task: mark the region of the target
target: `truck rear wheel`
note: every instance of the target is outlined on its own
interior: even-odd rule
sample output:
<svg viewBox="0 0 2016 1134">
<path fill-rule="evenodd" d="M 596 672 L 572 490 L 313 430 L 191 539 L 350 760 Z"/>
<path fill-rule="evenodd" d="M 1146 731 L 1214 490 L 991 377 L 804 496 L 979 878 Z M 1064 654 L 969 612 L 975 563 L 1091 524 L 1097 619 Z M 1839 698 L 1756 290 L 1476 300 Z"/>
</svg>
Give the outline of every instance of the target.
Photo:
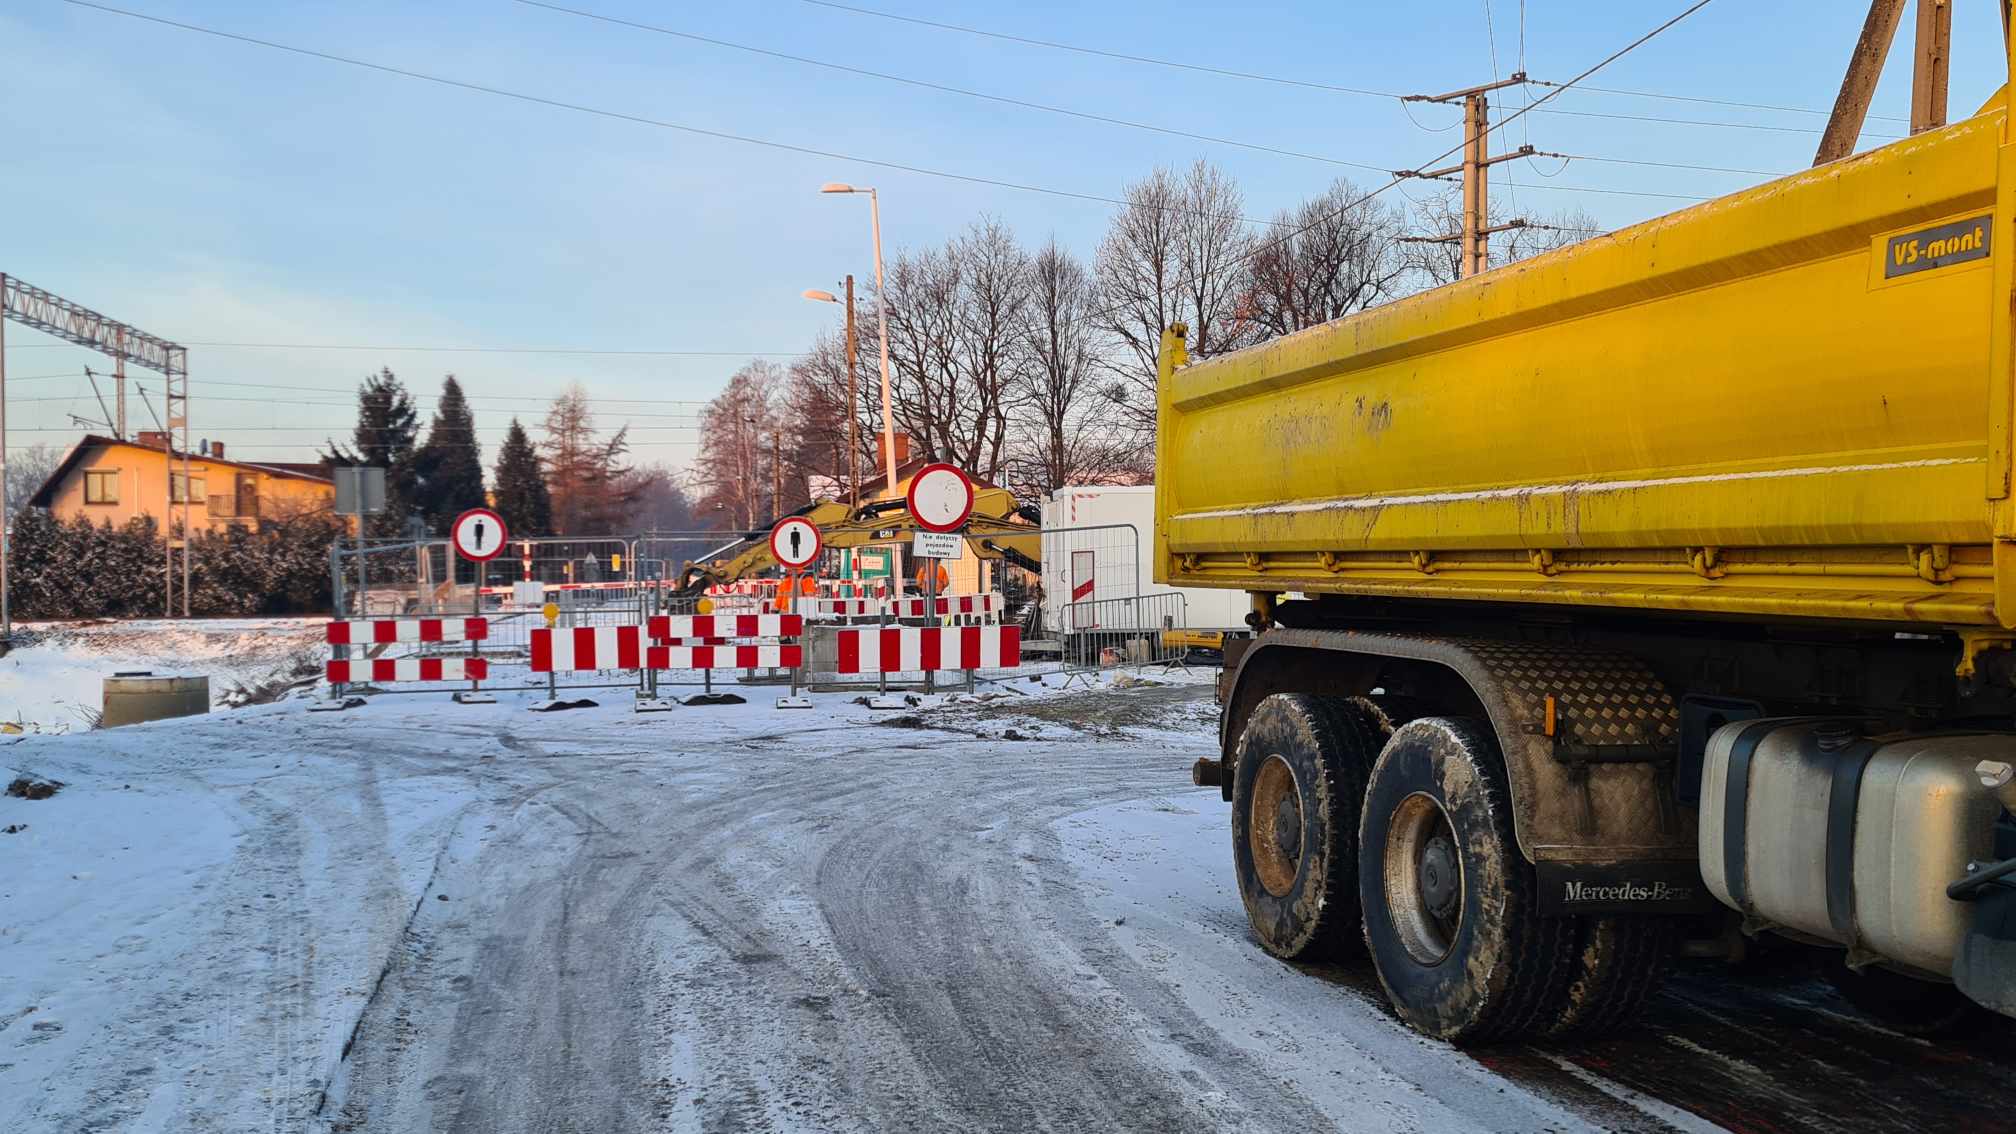
<svg viewBox="0 0 2016 1134">
<path fill-rule="evenodd" d="M 1671 917 L 1587 916 L 1576 918 L 1578 947 L 1574 952 L 1569 980 L 1546 1035 L 1602 1035 L 1631 1021 L 1662 984 L 1678 947 L 1680 923 Z"/>
<path fill-rule="evenodd" d="M 1477 721 L 1427 716 L 1395 730 L 1372 770 L 1363 810 L 1359 880 L 1365 938 L 1381 982 L 1402 1019 L 1426 1034 L 1458 1043 L 1488 1042 L 1546 1027 L 1567 986 L 1572 922 L 1539 914 L 1533 871 L 1517 849 L 1505 770 L 1488 729 Z"/>
<path fill-rule="evenodd" d="M 1357 890 L 1359 813 L 1368 770 L 1383 738 L 1366 706 L 1347 699 L 1295 693 L 1271 695 L 1257 707 L 1242 732 L 1234 773 L 1232 824 L 1236 875 L 1249 921 L 1265 950 L 1284 959 L 1325 960 L 1355 954 L 1362 948 Z"/>
</svg>

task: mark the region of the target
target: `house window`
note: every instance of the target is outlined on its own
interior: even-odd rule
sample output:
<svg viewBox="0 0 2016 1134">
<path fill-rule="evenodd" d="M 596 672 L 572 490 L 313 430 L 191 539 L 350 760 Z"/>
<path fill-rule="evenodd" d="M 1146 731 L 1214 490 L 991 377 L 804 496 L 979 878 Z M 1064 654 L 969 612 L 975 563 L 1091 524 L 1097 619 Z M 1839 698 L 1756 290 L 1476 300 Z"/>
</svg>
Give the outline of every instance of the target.
<svg viewBox="0 0 2016 1134">
<path fill-rule="evenodd" d="M 180 504 L 185 503 L 202 504 L 207 501 L 206 480 L 201 476 L 192 476 L 179 472 L 170 472 L 171 503 Z"/>
<path fill-rule="evenodd" d="M 85 470 L 85 503 L 91 505 L 116 505 L 118 501 L 118 470 Z"/>
</svg>

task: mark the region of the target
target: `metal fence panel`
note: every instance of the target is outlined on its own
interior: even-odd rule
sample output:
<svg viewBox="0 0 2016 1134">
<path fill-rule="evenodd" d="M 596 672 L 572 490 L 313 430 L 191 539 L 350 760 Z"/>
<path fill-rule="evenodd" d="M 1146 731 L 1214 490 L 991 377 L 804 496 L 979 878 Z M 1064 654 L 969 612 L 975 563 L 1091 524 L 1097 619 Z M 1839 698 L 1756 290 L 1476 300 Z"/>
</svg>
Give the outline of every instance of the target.
<svg viewBox="0 0 2016 1134">
<path fill-rule="evenodd" d="M 1185 596 L 1172 591 L 1067 604 L 1059 611 L 1059 639 L 1066 669 L 1167 664 L 1180 661 L 1186 650 L 1165 644 L 1162 632 L 1186 626 Z"/>
</svg>

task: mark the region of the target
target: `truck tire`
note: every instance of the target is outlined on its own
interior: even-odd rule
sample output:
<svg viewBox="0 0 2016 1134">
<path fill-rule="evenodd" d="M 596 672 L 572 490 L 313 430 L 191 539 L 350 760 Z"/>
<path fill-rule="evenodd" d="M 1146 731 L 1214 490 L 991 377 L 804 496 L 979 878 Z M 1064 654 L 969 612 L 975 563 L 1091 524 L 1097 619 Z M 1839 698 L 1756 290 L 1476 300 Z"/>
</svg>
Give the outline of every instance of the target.
<svg viewBox="0 0 2016 1134">
<path fill-rule="evenodd" d="M 1372 770 L 1362 818 L 1359 887 L 1366 941 L 1382 985 L 1402 1019 L 1423 1033 L 1459 1044 L 1483 1043 L 1531 1033 L 1550 1024 L 1566 990 L 1574 941 L 1572 919 L 1540 915 L 1533 872 L 1517 848 L 1505 770 L 1489 730 L 1478 721 L 1426 716 L 1395 730 Z"/>
<path fill-rule="evenodd" d="M 1551 1024 L 1543 1029 L 1547 1036 L 1594 1036 L 1608 1033 L 1632 1021 L 1664 982 L 1679 944 L 1680 920 L 1662 917 L 1586 916 L 1575 918 L 1577 947 L 1572 957 L 1569 978 Z"/>
<path fill-rule="evenodd" d="M 1927 981 L 1873 966 L 1857 972 L 1835 958 L 1827 967 L 1828 982 L 1852 1005 L 1893 1030 L 1913 1037 L 1929 1039 L 1962 1033 L 1979 1024 L 1988 1013 L 1950 984 Z"/>
<path fill-rule="evenodd" d="M 1264 949 L 1276 956 L 1294 960 L 1332 960 L 1357 954 L 1362 947 L 1357 889 L 1359 812 L 1367 773 L 1383 739 L 1366 708 L 1347 699 L 1293 693 L 1271 695 L 1256 708 L 1242 732 L 1234 771 L 1232 817 L 1235 870 L 1248 918 Z"/>
</svg>

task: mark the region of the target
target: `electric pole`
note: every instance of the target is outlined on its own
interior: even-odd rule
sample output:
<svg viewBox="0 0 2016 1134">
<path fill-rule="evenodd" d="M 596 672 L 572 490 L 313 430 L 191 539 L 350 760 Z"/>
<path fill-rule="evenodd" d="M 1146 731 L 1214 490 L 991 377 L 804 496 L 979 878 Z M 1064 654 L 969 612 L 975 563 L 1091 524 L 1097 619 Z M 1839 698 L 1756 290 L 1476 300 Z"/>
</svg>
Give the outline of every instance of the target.
<svg viewBox="0 0 2016 1134">
<path fill-rule="evenodd" d="M 846 322 L 845 341 L 847 373 L 848 460 L 850 499 L 850 509 L 858 510 L 860 505 L 860 484 L 858 430 L 859 419 L 856 380 L 856 354 L 857 348 L 854 279 L 850 272 L 845 279 Z"/>
<path fill-rule="evenodd" d="M 1463 193 L 1461 232 L 1406 239 L 1412 243 L 1460 243 L 1459 277 L 1468 278 L 1489 269 L 1489 237 L 1496 232 L 1528 227 L 1529 222 L 1521 218 L 1494 225 L 1490 222 L 1488 202 L 1488 178 L 1490 166 L 1524 157 L 1545 156 L 1529 144 L 1496 156 L 1489 154 L 1489 92 L 1527 82 L 1527 74 L 1519 71 L 1504 80 L 1434 96 L 1420 95 L 1408 96 L 1402 101 L 1440 103 L 1463 102 L 1465 135 L 1461 163 L 1433 170 L 1397 170 L 1395 176 L 1440 179 L 1460 174 Z"/>
<path fill-rule="evenodd" d="M 783 517 L 782 501 L 783 471 L 781 456 L 781 430 L 773 430 L 773 522 Z"/>
</svg>

